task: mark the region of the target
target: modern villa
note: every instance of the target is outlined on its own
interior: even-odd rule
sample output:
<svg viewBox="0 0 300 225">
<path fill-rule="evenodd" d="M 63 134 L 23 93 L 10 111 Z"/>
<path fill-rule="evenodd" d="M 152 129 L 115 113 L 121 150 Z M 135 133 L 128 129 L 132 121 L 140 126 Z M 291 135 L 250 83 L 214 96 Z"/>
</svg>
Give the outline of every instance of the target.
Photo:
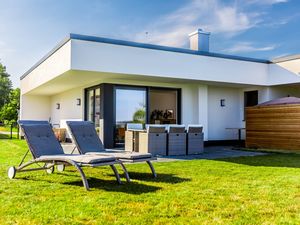
<svg viewBox="0 0 300 225">
<path fill-rule="evenodd" d="M 66 120 L 89 120 L 94 122 L 100 133 L 101 138 L 107 148 L 119 147 L 124 141 L 126 123 L 131 122 L 171 124 L 203 124 L 205 141 L 220 141 L 236 139 L 237 135 L 236 130 L 227 128 L 244 128 L 244 107 L 281 97 L 292 96 L 300 97 L 300 55 L 276 59 L 271 61 L 209 52 L 209 33 L 198 30 L 189 36 L 190 40 L 190 49 L 177 48 L 90 36 L 71 34 L 58 45 L 21 77 L 21 100 L 20 119 L 50 120 L 53 125 L 64 127 Z"/>
</svg>

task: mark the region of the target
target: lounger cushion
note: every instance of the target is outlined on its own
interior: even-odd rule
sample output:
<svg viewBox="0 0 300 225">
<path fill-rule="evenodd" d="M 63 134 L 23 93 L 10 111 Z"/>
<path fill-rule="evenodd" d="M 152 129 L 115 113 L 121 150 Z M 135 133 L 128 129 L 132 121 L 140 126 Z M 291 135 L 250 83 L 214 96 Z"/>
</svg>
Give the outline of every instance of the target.
<svg viewBox="0 0 300 225">
<path fill-rule="evenodd" d="M 107 162 L 112 162 L 116 160 L 117 159 L 113 156 L 111 156 L 105 155 L 107 156 L 99 155 L 77 155 L 66 154 L 62 155 L 45 155 L 38 158 L 42 159 L 57 160 L 64 159 L 68 159 L 76 162 L 77 163 L 91 164 Z"/>
<path fill-rule="evenodd" d="M 54 135 L 54 134 L 50 125 L 51 124 L 23 124 L 21 126 L 23 130 L 30 149 L 35 157 L 39 157 L 43 155 L 51 155 L 64 154 L 64 152 L 60 144 Z"/>
<path fill-rule="evenodd" d="M 105 154 L 113 156 L 117 158 L 118 159 L 124 159 L 135 160 L 151 158 L 152 156 L 152 154 L 148 153 L 142 153 L 128 152 L 124 152 L 108 151 L 104 152 L 106 153 L 101 153 L 99 154 Z M 91 154 L 98 155 L 99 153 L 95 152 L 89 152 L 88 155 Z"/>
<path fill-rule="evenodd" d="M 104 147 L 95 129 L 94 124 L 88 121 L 68 121 L 66 122 L 69 127 L 71 131 L 78 148 L 81 153 L 84 154 L 88 152 L 99 152 L 104 151 Z"/>
</svg>

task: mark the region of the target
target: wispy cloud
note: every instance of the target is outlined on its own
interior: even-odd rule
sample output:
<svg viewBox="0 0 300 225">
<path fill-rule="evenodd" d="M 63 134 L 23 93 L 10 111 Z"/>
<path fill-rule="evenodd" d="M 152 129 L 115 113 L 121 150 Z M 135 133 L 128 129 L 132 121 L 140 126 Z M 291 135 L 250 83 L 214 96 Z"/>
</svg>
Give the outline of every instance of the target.
<svg viewBox="0 0 300 225">
<path fill-rule="evenodd" d="M 288 2 L 288 0 L 247 0 L 249 1 L 244 1 L 248 4 L 252 4 L 265 5 L 271 5 L 275 4 L 284 3 Z"/>
<path fill-rule="evenodd" d="M 153 21 L 141 31 L 135 35 L 135 40 L 138 41 L 166 45 L 182 47 L 186 45 L 187 41 L 187 35 L 196 29 L 201 28 L 214 34 L 221 34 L 225 37 L 233 37 L 252 28 L 263 25 L 263 20 L 264 13 L 254 9 L 250 10 L 248 9 L 247 5 L 252 4 L 260 4 L 269 5 L 287 2 L 287 0 L 254 0 L 226 3 L 220 0 L 190 0 L 182 7 Z M 280 23 L 283 25 L 287 22 L 283 19 Z"/>
<path fill-rule="evenodd" d="M 185 6 L 169 14 L 165 15 L 153 22 L 142 31 L 136 35 L 135 40 L 142 41 L 165 45 L 182 46 L 186 43 L 187 34 L 199 28 L 203 28 L 216 34 L 221 33 L 228 36 L 232 36 L 256 26 L 260 22 L 259 13 L 247 13 L 241 10 L 236 4 L 226 5 L 217 0 L 194 0 L 188 2 Z M 148 32 L 148 36 L 144 34 Z"/>
<path fill-rule="evenodd" d="M 232 53 L 236 53 L 251 52 L 268 51 L 274 50 L 277 46 L 275 45 L 261 46 L 259 47 L 254 45 L 253 43 L 249 42 L 240 42 L 227 49 L 224 49 L 223 52 Z"/>
</svg>

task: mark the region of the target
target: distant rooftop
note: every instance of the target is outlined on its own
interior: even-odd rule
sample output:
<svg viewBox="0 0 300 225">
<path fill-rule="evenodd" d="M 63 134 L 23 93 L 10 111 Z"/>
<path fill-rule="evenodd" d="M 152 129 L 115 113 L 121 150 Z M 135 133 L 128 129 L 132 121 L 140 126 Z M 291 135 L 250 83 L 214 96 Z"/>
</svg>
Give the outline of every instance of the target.
<svg viewBox="0 0 300 225">
<path fill-rule="evenodd" d="M 238 56 L 224 54 L 216 53 L 201 51 L 194 50 L 182 48 L 173 47 L 157 45 L 152 44 L 135 42 L 108 38 L 92 36 L 77 34 L 73 34 L 71 33 L 62 41 L 40 60 L 26 72 L 20 77 L 21 81 L 25 77 L 37 67 L 53 54 L 59 49 L 67 42 L 72 39 L 75 40 L 79 40 L 95 42 L 127 46 L 141 48 L 157 50 L 173 52 L 179 53 L 196 55 L 212 57 L 228 59 L 232 60 L 249 61 L 247 62 L 263 63 L 268 64 L 274 62 L 269 60 L 253 58 Z"/>
<path fill-rule="evenodd" d="M 278 63 L 282 62 L 289 61 L 297 59 L 300 59 L 300 54 L 296 54 L 294 55 L 290 55 L 282 57 L 272 59 L 273 64 L 274 63 Z"/>
</svg>

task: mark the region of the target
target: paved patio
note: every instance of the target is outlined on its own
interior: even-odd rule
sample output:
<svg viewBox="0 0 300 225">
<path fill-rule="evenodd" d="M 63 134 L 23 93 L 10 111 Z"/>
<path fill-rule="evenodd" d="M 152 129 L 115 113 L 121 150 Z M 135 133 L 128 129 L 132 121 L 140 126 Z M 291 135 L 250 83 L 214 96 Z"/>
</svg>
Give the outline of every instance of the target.
<svg viewBox="0 0 300 225">
<path fill-rule="evenodd" d="M 212 146 L 208 147 L 205 147 L 204 152 L 205 153 L 197 155 L 177 156 L 168 156 L 158 157 L 158 161 L 161 162 L 177 161 L 182 160 L 205 159 L 209 159 L 228 158 L 235 157 L 248 156 L 248 157 L 261 155 L 272 154 L 270 153 L 254 152 L 248 151 L 244 151 L 233 148 L 229 146 Z M 72 144 L 63 144 L 63 146 L 65 153 L 71 153 L 75 146 Z M 73 153 L 78 153 L 76 149 Z"/>
<path fill-rule="evenodd" d="M 158 160 L 162 162 L 167 161 L 187 160 L 200 159 L 208 159 L 229 158 L 234 157 L 249 156 L 247 157 L 262 155 L 271 154 L 269 153 L 255 152 L 238 150 L 229 146 L 212 146 L 208 147 L 205 147 L 204 152 L 205 153 L 197 155 L 177 156 L 171 156 L 159 157 Z"/>
</svg>

